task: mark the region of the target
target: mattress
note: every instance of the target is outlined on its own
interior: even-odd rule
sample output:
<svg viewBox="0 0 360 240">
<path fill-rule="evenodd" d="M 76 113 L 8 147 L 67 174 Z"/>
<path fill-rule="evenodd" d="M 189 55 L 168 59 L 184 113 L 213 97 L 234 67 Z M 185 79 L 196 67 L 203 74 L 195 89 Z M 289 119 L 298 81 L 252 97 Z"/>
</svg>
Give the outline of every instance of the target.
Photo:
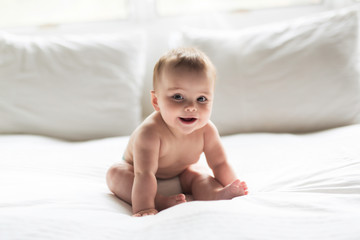
<svg viewBox="0 0 360 240">
<path fill-rule="evenodd" d="M 154 216 L 136 218 L 131 216 L 131 206 L 116 198 L 108 189 L 105 180 L 106 171 L 112 164 L 119 162 L 129 137 L 118 137 L 82 142 L 67 142 L 45 137 L 30 135 L 0 135 L 0 239 L 179 239 L 355 239 L 360 239 L 360 125 L 353 125 L 302 135 L 261 133 L 241 134 L 221 137 L 229 159 L 240 179 L 247 182 L 249 189 L 249 195 L 221 201 L 196 201 L 184 203 L 165 210 Z M 174 178 L 166 181 L 159 182 L 159 188 L 165 195 L 180 191 L 178 179 Z M 199 162 L 205 164 L 204 155 Z"/>
</svg>

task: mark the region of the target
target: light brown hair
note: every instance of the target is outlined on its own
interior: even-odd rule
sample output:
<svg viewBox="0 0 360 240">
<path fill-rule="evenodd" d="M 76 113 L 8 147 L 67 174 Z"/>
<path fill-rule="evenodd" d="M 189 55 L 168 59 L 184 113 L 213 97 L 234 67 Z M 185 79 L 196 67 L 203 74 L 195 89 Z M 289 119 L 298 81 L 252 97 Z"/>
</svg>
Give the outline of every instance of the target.
<svg viewBox="0 0 360 240">
<path fill-rule="evenodd" d="M 195 48 L 177 48 L 169 51 L 160 58 L 156 64 L 154 68 L 153 75 L 153 87 L 155 91 L 157 86 L 159 82 L 162 71 L 166 68 L 170 68 L 174 69 L 182 67 L 188 70 L 195 71 L 201 71 L 209 73 L 211 77 L 215 80 L 216 76 L 216 71 L 214 66 L 210 60 L 206 55 L 206 54 L 199 50 Z"/>
</svg>

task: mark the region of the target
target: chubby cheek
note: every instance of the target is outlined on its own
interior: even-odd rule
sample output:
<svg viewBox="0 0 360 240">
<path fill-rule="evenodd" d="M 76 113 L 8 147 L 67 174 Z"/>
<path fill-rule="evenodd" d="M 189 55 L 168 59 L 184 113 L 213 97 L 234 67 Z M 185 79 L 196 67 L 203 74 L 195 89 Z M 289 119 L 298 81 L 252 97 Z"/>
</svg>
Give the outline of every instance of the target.
<svg viewBox="0 0 360 240">
<path fill-rule="evenodd" d="M 166 101 L 168 102 L 163 102 L 163 103 L 160 107 L 160 109 L 166 111 L 168 114 L 174 112 L 180 113 L 178 112 L 182 110 L 182 108 L 181 104 L 171 101 Z"/>
<path fill-rule="evenodd" d="M 163 117 L 165 121 L 169 123 L 174 121 L 180 114 L 181 116 L 182 107 L 178 105 L 180 104 L 167 103 L 159 106 L 160 108 L 160 112 L 161 112 Z"/>
<path fill-rule="evenodd" d="M 209 120 L 211 116 L 212 109 L 210 105 L 211 104 L 209 104 L 205 106 L 204 109 L 203 108 L 201 112 L 202 112 L 201 116 L 202 114 L 202 118 Z"/>
</svg>

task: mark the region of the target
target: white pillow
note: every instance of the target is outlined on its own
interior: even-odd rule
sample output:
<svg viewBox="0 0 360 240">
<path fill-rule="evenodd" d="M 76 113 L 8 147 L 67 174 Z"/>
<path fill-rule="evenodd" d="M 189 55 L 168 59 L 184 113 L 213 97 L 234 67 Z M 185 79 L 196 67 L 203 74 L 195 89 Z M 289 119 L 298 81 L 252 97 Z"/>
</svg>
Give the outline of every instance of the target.
<svg viewBox="0 0 360 240">
<path fill-rule="evenodd" d="M 144 45 L 145 41 L 141 33 L 128 33 L 123 35 L 81 36 L 48 36 L 42 37 L 18 36 L 0 33 L 0 134 L 37 134 L 69 140 L 84 140 L 130 134 L 139 123 L 141 119 L 141 107 L 140 103 L 143 72 L 145 67 Z"/>
<path fill-rule="evenodd" d="M 358 75 L 356 68 L 357 33 L 358 22 L 357 13 L 353 10 L 341 10 L 334 12 L 322 13 L 316 16 L 303 18 L 284 23 L 279 23 L 237 31 L 216 31 L 196 29 L 184 31 L 178 45 L 198 47 L 206 53 L 216 66 L 218 74 L 212 120 L 217 126 L 221 134 L 231 134 L 241 132 L 309 132 L 349 124 L 353 122 L 359 110 L 360 96 Z"/>
</svg>

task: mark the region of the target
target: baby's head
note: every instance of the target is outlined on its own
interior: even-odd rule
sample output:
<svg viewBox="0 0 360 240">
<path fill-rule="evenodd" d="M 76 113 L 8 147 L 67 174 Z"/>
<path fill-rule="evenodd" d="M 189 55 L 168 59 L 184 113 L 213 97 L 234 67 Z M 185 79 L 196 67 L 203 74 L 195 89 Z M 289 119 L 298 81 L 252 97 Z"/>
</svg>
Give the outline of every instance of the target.
<svg viewBox="0 0 360 240">
<path fill-rule="evenodd" d="M 209 78 L 214 82 L 216 77 L 216 71 L 214 66 L 208 57 L 201 51 L 195 48 L 177 48 L 169 51 L 160 58 L 156 64 L 154 68 L 153 75 L 153 88 L 155 91 L 162 80 L 162 74 L 166 71 L 185 71 L 202 72 L 207 74 Z"/>
<path fill-rule="evenodd" d="M 152 104 L 155 110 L 159 112 L 165 122 L 171 129 L 184 134 L 188 134 L 196 130 L 201 128 L 207 124 L 210 118 L 212 107 L 214 92 L 214 85 L 216 74 L 214 66 L 206 55 L 202 52 L 194 48 L 179 48 L 170 51 L 162 57 L 160 59 L 155 66 L 153 79 Z"/>
</svg>

